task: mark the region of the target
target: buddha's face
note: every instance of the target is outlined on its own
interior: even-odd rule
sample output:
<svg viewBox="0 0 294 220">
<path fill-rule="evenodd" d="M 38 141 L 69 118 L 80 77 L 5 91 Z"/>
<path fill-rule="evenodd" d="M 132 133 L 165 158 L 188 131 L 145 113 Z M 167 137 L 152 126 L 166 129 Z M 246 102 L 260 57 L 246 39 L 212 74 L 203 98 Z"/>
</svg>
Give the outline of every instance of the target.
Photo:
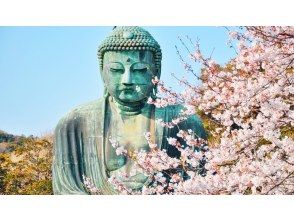
<svg viewBox="0 0 294 220">
<path fill-rule="evenodd" d="M 150 51 L 122 51 L 118 52 L 114 51 L 109 51 L 104 54 L 103 61 L 103 71 L 102 76 L 108 91 L 110 95 L 119 101 L 129 103 L 138 102 L 143 100 L 150 95 L 153 87 L 152 79 L 155 75 L 155 63 L 153 53 Z"/>
</svg>

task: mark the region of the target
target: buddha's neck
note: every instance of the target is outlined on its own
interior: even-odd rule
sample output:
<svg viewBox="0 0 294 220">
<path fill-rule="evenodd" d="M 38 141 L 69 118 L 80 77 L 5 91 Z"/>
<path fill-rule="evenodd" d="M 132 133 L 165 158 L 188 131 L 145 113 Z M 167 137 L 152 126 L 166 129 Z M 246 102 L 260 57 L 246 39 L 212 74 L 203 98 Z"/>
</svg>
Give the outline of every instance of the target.
<svg viewBox="0 0 294 220">
<path fill-rule="evenodd" d="M 146 102 L 146 100 L 143 100 L 139 102 L 131 102 L 133 103 L 126 102 L 122 102 L 118 100 L 116 100 L 112 97 L 110 97 L 110 101 L 113 102 L 114 106 L 119 110 L 121 114 L 126 115 L 136 115 L 141 114 Z"/>
</svg>

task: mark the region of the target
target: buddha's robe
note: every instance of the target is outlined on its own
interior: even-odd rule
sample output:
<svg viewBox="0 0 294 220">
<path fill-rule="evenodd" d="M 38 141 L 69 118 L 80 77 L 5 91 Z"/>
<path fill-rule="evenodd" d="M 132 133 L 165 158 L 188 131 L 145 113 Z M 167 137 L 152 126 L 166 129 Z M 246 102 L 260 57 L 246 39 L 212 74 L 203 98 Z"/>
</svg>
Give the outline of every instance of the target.
<svg viewBox="0 0 294 220">
<path fill-rule="evenodd" d="M 112 186 L 107 181 L 109 177 L 106 170 L 105 153 L 105 137 L 105 114 L 108 104 L 105 98 L 77 107 L 63 117 L 59 122 L 55 130 L 54 156 L 53 161 L 53 188 L 54 194 L 89 194 L 83 183 L 83 175 L 90 178 L 97 188 L 101 190 L 103 194 L 114 194 L 116 193 Z M 161 149 L 166 149 L 171 156 L 175 156 L 174 149 L 167 141 L 167 137 L 175 137 L 179 129 L 185 130 L 190 128 L 200 137 L 205 139 L 206 135 L 205 131 L 199 118 L 196 115 L 183 122 L 173 128 L 164 128 L 156 123 L 155 126 L 155 141 Z M 175 118 L 177 118 L 182 107 L 180 106 L 170 106 L 165 108 L 155 108 L 154 113 L 156 119 L 163 119 L 163 121 L 170 121 Z"/>
</svg>

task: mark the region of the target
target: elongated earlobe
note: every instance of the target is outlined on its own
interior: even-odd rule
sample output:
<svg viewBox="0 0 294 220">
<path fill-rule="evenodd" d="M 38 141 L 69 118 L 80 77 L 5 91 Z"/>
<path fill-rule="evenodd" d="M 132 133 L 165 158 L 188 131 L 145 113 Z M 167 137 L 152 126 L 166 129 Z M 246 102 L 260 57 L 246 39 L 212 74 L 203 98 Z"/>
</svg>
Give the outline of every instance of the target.
<svg viewBox="0 0 294 220">
<path fill-rule="evenodd" d="M 157 87 L 155 84 L 152 89 L 151 95 L 150 95 L 153 100 L 155 100 L 157 97 Z"/>
<path fill-rule="evenodd" d="M 104 87 L 104 93 L 103 94 L 104 98 L 107 98 L 109 95 L 109 93 L 106 87 Z"/>
</svg>

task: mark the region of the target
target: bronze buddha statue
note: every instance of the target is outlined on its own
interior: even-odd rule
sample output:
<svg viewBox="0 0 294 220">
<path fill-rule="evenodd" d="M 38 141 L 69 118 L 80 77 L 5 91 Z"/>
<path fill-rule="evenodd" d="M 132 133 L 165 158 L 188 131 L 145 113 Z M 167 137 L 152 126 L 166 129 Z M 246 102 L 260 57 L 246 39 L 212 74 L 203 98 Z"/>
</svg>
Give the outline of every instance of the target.
<svg viewBox="0 0 294 220">
<path fill-rule="evenodd" d="M 135 163 L 122 155 L 117 155 L 109 140 L 112 136 L 128 150 L 139 150 L 144 149 L 148 151 L 149 147 L 143 133 L 150 132 L 158 146 L 167 150 L 168 154 L 173 155 L 174 148 L 168 144 L 167 137 L 175 137 L 179 129 L 193 129 L 199 137 L 206 138 L 206 134 L 199 118 L 195 115 L 173 128 L 166 128 L 154 122 L 157 118 L 166 121 L 170 121 L 177 116 L 183 107 L 179 105 L 157 108 L 153 105 L 148 104 L 147 100 L 156 90 L 151 80 L 156 76 L 160 79 L 161 67 L 161 50 L 159 45 L 147 31 L 139 27 L 116 27 L 98 49 L 98 57 L 100 64 L 100 70 L 104 84 L 104 96 L 98 100 L 76 107 L 59 121 L 55 131 L 55 138 L 53 168 L 53 186 L 54 194 L 89 194 L 83 183 L 83 176 L 89 177 L 102 194 L 117 194 L 107 179 L 113 175 L 118 175 L 122 171 L 131 175 L 125 184 L 132 189 L 139 189 L 146 183 L 147 177 L 139 173 L 131 174 Z"/>
</svg>

